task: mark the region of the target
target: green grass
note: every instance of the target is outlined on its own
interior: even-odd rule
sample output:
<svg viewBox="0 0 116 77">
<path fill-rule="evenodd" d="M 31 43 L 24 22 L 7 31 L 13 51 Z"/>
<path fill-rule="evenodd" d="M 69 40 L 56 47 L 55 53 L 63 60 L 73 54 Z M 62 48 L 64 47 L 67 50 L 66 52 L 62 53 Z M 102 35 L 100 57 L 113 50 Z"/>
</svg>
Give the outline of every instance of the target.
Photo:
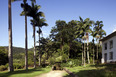
<svg viewBox="0 0 116 77">
<path fill-rule="evenodd" d="M 29 69 L 28 71 L 20 69 L 21 70 L 15 70 L 14 72 L 10 72 L 4 71 L 5 72 L 0 72 L 0 77 L 34 77 L 40 75 L 40 74 L 49 72 L 51 70 L 50 66 L 49 68 L 43 68 Z"/>
<path fill-rule="evenodd" d="M 71 68 L 67 67 L 67 69 L 68 69 L 72 72 L 80 77 L 116 77 L 116 64 L 102 64 L 100 65 L 88 65 L 85 67 L 82 66 L 72 67 Z M 69 77 L 71 76 L 67 74 L 63 77 Z"/>
</svg>

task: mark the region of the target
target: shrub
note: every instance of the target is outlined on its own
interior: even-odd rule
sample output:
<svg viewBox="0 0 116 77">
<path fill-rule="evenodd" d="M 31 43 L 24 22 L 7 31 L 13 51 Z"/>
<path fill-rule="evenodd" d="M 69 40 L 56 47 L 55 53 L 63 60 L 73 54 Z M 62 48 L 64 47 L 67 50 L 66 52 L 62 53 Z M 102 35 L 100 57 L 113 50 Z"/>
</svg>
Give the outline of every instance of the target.
<svg viewBox="0 0 116 77">
<path fill-rule="evenodd" d="M 8 70 L 7 69 L 7 67 L 3 65 L 0 66 L 0 71 Z"/>
<path fill-rule="evenodd" d="M 8 63 L 4 66 L 7 68 L 8 68 L 9 64 Z"/>
<path fill-rule="evenodd" d="M 77 59 L 68 59 L 66 63 L 62 63 L 62 67 L 72 67 L 81 65 L 81 60 Z"/>
<path fill-rule="evenodd" d="M 14 69 L 20 69 L 24 68 L 24 65 L 23 64 L 15 63 L 14 64 L 13 63 Z"/>
<path fill-rule="evenodd" d="M 48 62 L 50 65 L 55 63 L 55 59 L 52 57 L 51 56 L 48 60 Z"/>
</svg>

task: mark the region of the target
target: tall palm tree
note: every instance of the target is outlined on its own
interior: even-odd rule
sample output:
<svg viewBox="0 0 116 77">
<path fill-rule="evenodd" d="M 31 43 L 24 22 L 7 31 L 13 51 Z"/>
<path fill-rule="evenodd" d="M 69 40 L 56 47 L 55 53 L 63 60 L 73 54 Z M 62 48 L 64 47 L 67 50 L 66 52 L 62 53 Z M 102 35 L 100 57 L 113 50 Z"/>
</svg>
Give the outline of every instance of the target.
<svg viewBox="0 0 116 77">
<path fill-rule="evenodd" d="M 33 29 L 34 31 L 33 32 L 35 32 L 35 27 L 38 26 L 38 28 L 39 30 L 38 31 L 39 31 L 39 38 L 40 38 L 40 34 L 41 34 L 41 28 L 40 27 L 42 27 L 43 25 L 46 25 L 44 22 L 46 20 L 44 18 L 40 19 L 40 17 L 45 17 L 45 16 L 43 12 L 39 11 L 40 8 L 42 7 L 40 5 L 34 5 L 34 2 L 32 1 L 32 6 L 29 5 L 27 5 L 28 8 L 27 7 L 26 14 L 27 14 L 27 16 L 29 16 L 33 18 L 33 21 L 32 24 L 33 24 Z M 34 53 L 35 53 L 35 45 L 34 45 Z M 35 35 L 34 35 L 34 40 L 35 40 Z M 35 54 L 34 54 L 34 58 L 35 58 Z M 24 11 L 22 12 L 23 15 Z M 35 44 L 35 41 L 34 41 L 34 44 Z M 36 63 L 34 62 L 34 64 Z M 35 59 L 34 59 L 35 62 Z M 39 12 L 38 11 L 39 11 Z M 43 22 L 43 23 L 42 23 Z M 40 60 L 39 61 L 40 61 Z M 40 63 L 40 62 L 39 62 Z M 40 65 L 40 64 L 39 64 Z M 35 65 L 34 65 L 35 66 Z"/>
<path fill-rule="evenodd" d="M 25 22 L 25 69 L 28 70 L 28 43 L 27 38 L 28 40 L 27 33 L 27 16 L 26 12 L 27 8 L 27 2 L 26 4 L 27 0 L 23 0 L 23 3 L 21 3 L 21 6 L 24 10 Z M 22 16 L 24 14 L 21 13 L 20 15 Z"/>
<path fill-rule="evenodd" d="M 77 31 L 76 31 L 77 37 L 83 38 L 86 33 L 86 35 L 89 33 L 90 33 L 90 27 L 92 22 L 90 20 L 89 18 L 86 18 L 84 21 L 81 17 L 79 17 L 80 21 L 78 21 L 78 23 L 77 23 Z M 87 58 L 88 58 L 88 63 L 90 63 L 90 60 L 89 60 L 89 52 L 88 52 L 88 46 L 87 46 Z M 86 36 L 86 39 L 88 39 L 89 36 Z M 88 43 L 88 42 L 87 42 Z M 87 45 L 88 45 L 88 44 Z"/>
<path fill-rule="evenodd" d="M 8 20 L 9 26 L 8 31 L 9 29 L 9 50 L 8 54 L 9 60 L 9 69 L 7 70 L 11 71 L 14 71 L 13 66 L 13 56 L 12 43 L 12 21 L 11 8 L 11 0 L 8 0 Z"/>
<path fill-rule="evenodd" d="M 39 43 L 39 47 L 40 45 L 40 35 L 42 32 L 41 28 L 44 26 L 48 26 L 48 24 L 44 22 L 47 21 L 43 18 L 40 18 L 42 11 L 39 15 L 38 13 L 37 19 L 36 17 L 35 20 L 31 20 L 33 25 L 36 27 L 38 27 L 38 31 L 37 31 L 39 38 L 39 42 L 38 40 Z M 41 52 L 39 48 L 39 66 L 41 66 Z"/>
<path fill-rule="evenodd" d="M 35 34 L 35 28 L 36 30 L 35 25 L 36 25 L 35 22 L 35 18 L 37 13 L 40 8 L 40 6 L 34 5 L 34 1 L 32 1 L 32 6 L 29 6 L 30 8 L 27 15 L 33 18 L 33 20 L 31 20 L 31 24 L 33 25 L 33 32 L 34 44 L 34 68 L 36 68 L 36 53 L 35 40 L 36 42 L 35 37 L 36 37 Z"/>
<path fill-rule="evenodd" d="M 33 27 L 33 32 L 34 44 L 34 68 L 36 68 L 36 46 L 35 48 L 36 43 L 34 42 L 36 42 L 36 38 L 35 34 L 36 28 L 35 27 L 34 20 L 31 20 L 31 23 Z"/>
<path fill-rule="evenodd" d="M 97 55 L 96 56 L 98 60 L 98 51 L 99 43 L 99 39 L 101 39 L 105 34 L 106 36 L 106 32 L 101 28 L 104 26 L 102 21 L 96 21 L 94 30 L 98 32 L 97 33 L 96 38 L 98 43 L 97 46 Z"/>
<path fill-rule="evenodd" d="M 94 39 L 96 37 L 97 33 L 97 31 L 91 29 L 91 36 L 94 38 L 92 40 L 93 44 L 93 65 L 95 63 L 94 58 L 95 57 L 94 52 Z M 93 25 L 94 27 L 94 22 Z"/>
<path fill-rule="evenodd" d="M 27 0 L 23 0 L 23 3 L 21 5 L 22 8 L 24 9 L 20 15 L 23 16 L 21 15 L 25 15 L 25 69 L 28 70 L 28 45 L 27 47 L 28 43 L 27 38 L 28 40 L 27 35 L 27 12 L 29 11 L 29 7 L 27 3 L 26 4 Z M 16 1 L 22 1 L 20 0 L 9 0 L 13 2 Z M 31 0 L 29 1 L 36 2 L 36 0 L 35 0 Z"/>
<path fill-rule="evenodd" d="M 39 20 L 35 26 L 39 27 L 38 28 L 38 31 L 37 31 L 39 38 L 39 45 L 40 47 L 40 35 L 42 32 L 41 28 L 44 26 L 48 26 L 48 24 L 44 22 L 47 21 L 43 18 L 42 18 L 40 19 Z M 39 65 L 40 67 L 41 65 L 41 51 L 39 47 Z"/>
</svg>

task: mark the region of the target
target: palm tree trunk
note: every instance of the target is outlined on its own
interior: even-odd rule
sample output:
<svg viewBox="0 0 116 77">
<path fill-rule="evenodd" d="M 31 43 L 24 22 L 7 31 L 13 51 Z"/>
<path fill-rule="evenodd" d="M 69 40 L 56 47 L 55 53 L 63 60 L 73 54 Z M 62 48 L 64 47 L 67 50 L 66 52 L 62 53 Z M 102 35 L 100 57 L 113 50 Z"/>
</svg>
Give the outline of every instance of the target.
<svg viewBox="0 0 116 77">
<path fill-rule="evenodd" d="M 13 66 L 13 57 L 12 44 L 12 20 L 11 16 L 12 18 L 11 11 L 11 0 L 9 0 L 8 3 L 8 13 L 9 17 L 8 21 L 9 25 L 9 30 L 8 28 L 9 32 L 9 53 L 8 51 L 9 64 L 8 70 L 11 72 L 12 71 L 14 71 Z"/>
<path fill-rule="evenodd" d="M 27 16 L 25 12 L 25 68 L 27 71 L 28 69 L 28 49 L 27 44 L 28 46 L 27 42 L 28 44 L 27 39 Z M 23 0 L 25 6 L 27 0 Z M 25 11 L 25 9 L 23 10 Z"/>
<path fill-rule="evenodd" d="M 35 25 L 33 25 L 33 31 L 34 43 L 34 68 L 36 68 L 36 54 L 35 41 Z"/>
<path fill-rule="evenodd" d="M 93 46 L 93 65 L 94 63 L 94 44 Z"/>
<path fill-rule="evenodd" d="M 40 32 L 39 34 L 39 66 L 41 66 L 41 55 L 40 44 Z"/>
<path fill-rule="evenodd" d="M 93 65 L 95 63 L 94 60 L 94 37 L 93 40 Z"/>
<path fill-rule="evenodd" d="M 88 46 L 89 48 L 88 41 L 87 39 L 87 52 L 88 64 L 90 64 L 89 55 Z"/>
<path fill-rule="evenodd" d="M 84 43 L 84 67 L 85 65 L 85 59 L 86 55 L 85 50 L 85 40 Z"/>
<path fill-rule="evenodd" d="M 83 42 L 82 44 L 82 66 L 83 64 Z"/>
<path fill-rule="evenodd" d="M 27 44 L 28 46 L 27 42 L 28 44 L 27 39 L 27 16 L 25 14 L 25 69 L 28 70 L 28 51 Z"/>
<path fill-rule="evenodd" d="M 98 43 L 97 45 L 97 60 L 98 58 Z"/>
</svg>

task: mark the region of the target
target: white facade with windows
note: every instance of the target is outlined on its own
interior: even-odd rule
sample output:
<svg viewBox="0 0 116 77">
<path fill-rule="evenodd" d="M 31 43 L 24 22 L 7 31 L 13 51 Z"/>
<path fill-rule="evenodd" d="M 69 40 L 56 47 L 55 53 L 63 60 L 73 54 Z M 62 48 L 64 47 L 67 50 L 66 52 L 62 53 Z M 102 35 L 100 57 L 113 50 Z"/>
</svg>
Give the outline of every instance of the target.
<svg viewBox="0 0 116 77">
<path fill-rule="evenodd" d="M 102 57 L 101 62 L 103 63 L 116 62 L 116 31 L 111 34 L 102 39 L 101 38 L 102 44 Z"/>
</svg>

